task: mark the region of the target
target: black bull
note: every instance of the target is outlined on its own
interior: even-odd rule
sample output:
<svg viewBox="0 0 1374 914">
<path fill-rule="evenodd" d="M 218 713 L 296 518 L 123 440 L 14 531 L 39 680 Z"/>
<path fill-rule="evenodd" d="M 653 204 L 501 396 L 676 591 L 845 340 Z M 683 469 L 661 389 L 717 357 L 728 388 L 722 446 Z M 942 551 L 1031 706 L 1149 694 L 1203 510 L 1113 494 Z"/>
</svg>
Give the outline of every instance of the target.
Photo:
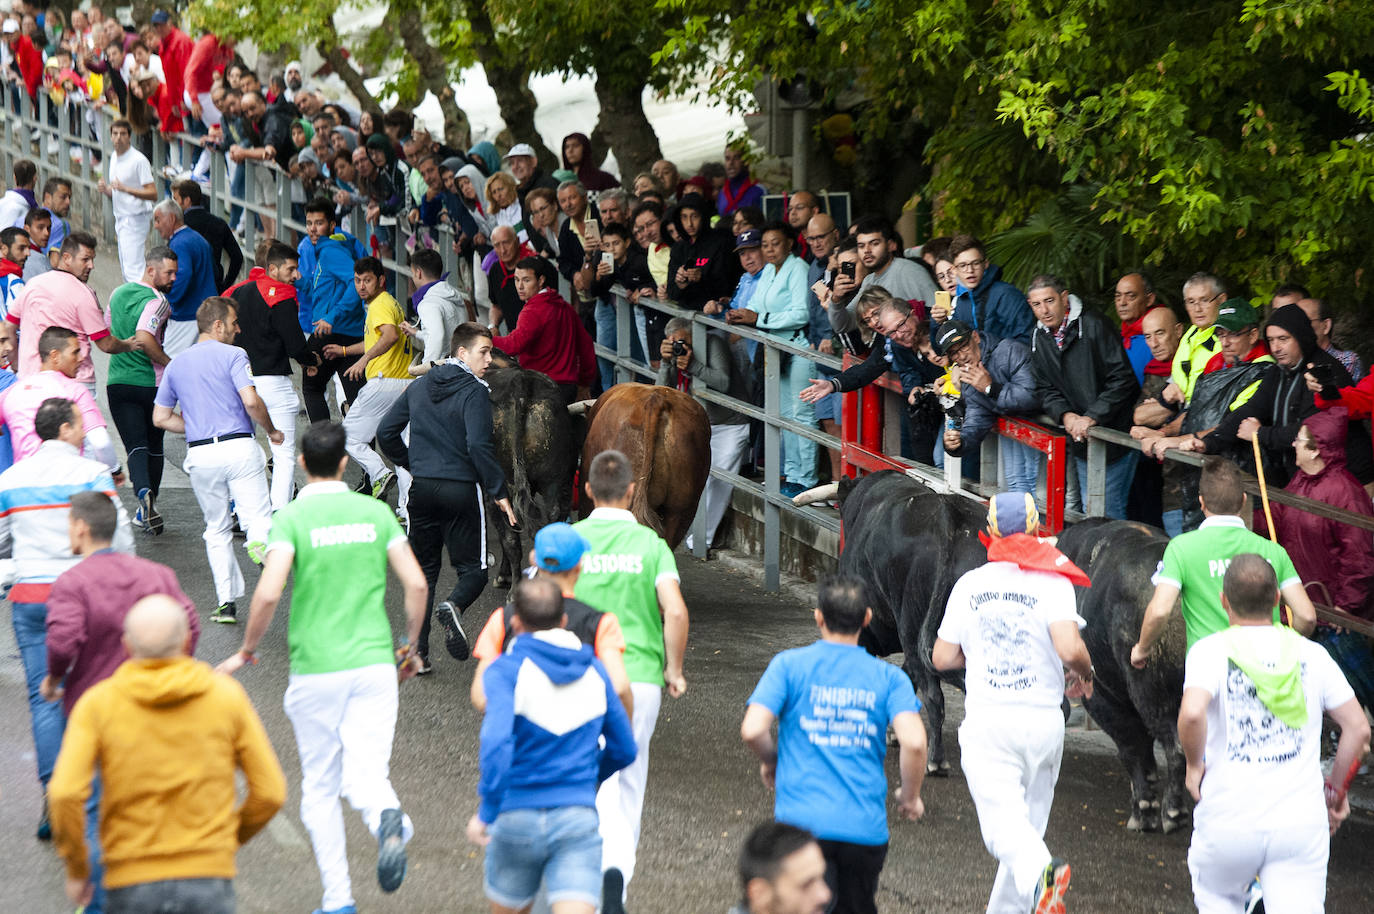
<svg viewBox="0 0 1374 914">
<path fill-rule="evenodd" d="M 1084 706 L 1113 741 L 1132 782 L 1133 806 L 1128 828 L 1171 831 L 1188 823 L 1189 807 L 1183 785 L 1184 765 L 1177 739 L 1176 721 L 1181 695 L 1185 643 L 1182 619 L 1176 614 L 1146 670 L 1134 670 L 1128 660 L 1153 589 L 1150 579 L 1168 541 L 1163 534 L 1137 524 L 1094 519 L 1071 526 L 1059 540 L 1059 547 L 1094 580 L 1092 588 L 1076 588 L 1079 612 L 1088 621 L 1083 635 L 1096 669 L 1095 695 Z M 932 649 L 952 586 L 964 572 L 986 563 L 986 551 L 977 538 L 986 523 L 986 510 L 963 496 L 938 494 L 903 474 L 886 470 L 840 486 L 845 542 L 838 569 L 864 580 L 875 617 L 860 641 L 875 656 L 903 652 L 903 665 L 927 711 L 930 772 L 948 772 L 943 743 L 945 707 L 941 679 L 962 687 L 962 677 L 937 673 L 931 662 Z M 1168 775 L 1162 814 L 1156 783 L 1155 740 L 1164 746 Z"/>
</svg>

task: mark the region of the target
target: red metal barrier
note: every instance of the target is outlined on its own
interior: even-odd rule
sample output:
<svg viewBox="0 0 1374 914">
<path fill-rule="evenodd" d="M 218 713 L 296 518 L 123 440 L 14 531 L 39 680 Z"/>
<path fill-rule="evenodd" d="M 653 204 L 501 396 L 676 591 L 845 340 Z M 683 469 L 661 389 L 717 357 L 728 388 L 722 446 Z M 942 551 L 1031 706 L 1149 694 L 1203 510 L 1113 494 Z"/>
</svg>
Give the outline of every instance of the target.
<svg viewBox="0 0 1374 914">
<path fill-rule="evenodd" d="M 909 465 L 884 453 L 882 448 L 884 417 L 882 399 L 882 388 L 901 394 L 900 382 L 889 372 L 868 387 L 842 395 L 841 424 L 841 467 L 844 474 L 852 476 L 888 469 L 905 471 Z M 1062 531 L 1064 524 L 1067 458 L 1066 438 L 1024 419 L 1000 417 L 997 426 L 998 433 L 1045 454 L 1047 470 L 1047 494 L 1042 529 L 1045 533 L 1056 534 Z M 843 367 L 848 368 L 860 361 L 846 352 Z"/>
</svg>

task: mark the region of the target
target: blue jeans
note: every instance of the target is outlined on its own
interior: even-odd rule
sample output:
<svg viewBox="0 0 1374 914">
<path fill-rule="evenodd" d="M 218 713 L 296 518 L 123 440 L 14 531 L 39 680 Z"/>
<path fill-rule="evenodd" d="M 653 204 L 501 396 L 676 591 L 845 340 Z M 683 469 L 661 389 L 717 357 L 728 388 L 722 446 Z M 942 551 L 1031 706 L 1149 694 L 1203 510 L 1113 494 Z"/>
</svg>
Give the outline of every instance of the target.
<svg viewBox="0 0 1374 914">
<path fill-rule="evenodd" d="M 1138 451 L 1130 451 L 1123 456 L 1108 464 L 1106 475 L 1106 505 L 1105 516 L 1114 519 L 1125 519 L 1127 500 L 1139 455 Z M 1087 506 L 1087 459 L 1075 456 L 1074 463 L 1081 494 L 1082 503 L 1085 510 Z"/>
<path fill-rule="evenodd" d="M 800 357 L 792 357 L 780 379 L 780 415 L 806 426 L 816 426 L 813 405 L 800 399 L 799 393 L 810 384 L 808 376 L 812 373 L 813 363 Z M 812 488 L 818 483 L 817 456 L 818 446 L 816 442 L 791 432 L 782 432 L 781 438 L 783 449 L 781 468 L 788 482 L 798 484 L 805 488 Z"/>
<path fill-rule="evenodd" d="M 602 876 L 601 869 L 602 845 L 595 806 L 517 809 L 501 813 L 489 827 L 490 842 L 486 848 L 484 890 L 488 899 L 506 907 L 522 909 L 533 901 L 543 881 L 550 904 L 568 901 L 599 905 L 601 900 Z"/>
<path fill-rule="evenodd" d="M 1171 538 L 1180 535 L 1183 531 L 1183 523 L 1184 513 L 1182 509 L 1165 510 L 1162 515 L 1162 524 L 1165 531 Z"/>
<path fill-rule="evenodd" d="M 1035 494 L 1038 479 L 1040 462 L 1040 452 L 1016 440 L 1004 437 L 1000 439 L 1001 456 L 1005 479 L 1004 486 L 1005 491 Z"/>
<path fill-rule="evenodd" d="M 220 878 L 190 878 L 141 883 L 110 890 L 107 914 L 235 914 L 235 899 L 232 880 Z"/>
<path fill-rule="evenodd" d="M 86 803 L 86 823 L 85 838 L 89 857 L 90 869 L 89 879 L 94 886 L 92 901 L 83 908 L 83 914 L 101 914 L 105 911 L 106 893 L 103 884 L 103 855 L 99 839 L 99 808 L 102 790 L 99 773 L 93 779 L 91 793 Z"/>
<path fill-rule="evenodd" d="M 65 726 L 60 702 L 44 702 L 39 690 L 47 671 L 46 642 L 46 603 L 12 603 L 12 618 L 16 641 L 19 647 L 27 684 L 33 737 L 39 778 L 45 788 L 50 778 L 61 744 Z"/>
<path fill-rule="evenodd" d="M 229 224 L 231 228 L 237 230 L 239 226 L 239 222 L 244 210 L 242 203 L 246 196 L 246 179 L 248 167 L 245 163 L 238 163 L 233 172 L 230 184 L 230 196 L 232 203 L 230 209 Z"/>
<path fill-rule="evenodd" d="M 617 348 L 617 312 L 614 304 L 599 299 L 595 307 L 596 342 L 613 351 Z M 615 367 L 613 363 L 599 357 L 597 360 L 603 391 L 608 390 L 615 384 Z"/>
</svg>

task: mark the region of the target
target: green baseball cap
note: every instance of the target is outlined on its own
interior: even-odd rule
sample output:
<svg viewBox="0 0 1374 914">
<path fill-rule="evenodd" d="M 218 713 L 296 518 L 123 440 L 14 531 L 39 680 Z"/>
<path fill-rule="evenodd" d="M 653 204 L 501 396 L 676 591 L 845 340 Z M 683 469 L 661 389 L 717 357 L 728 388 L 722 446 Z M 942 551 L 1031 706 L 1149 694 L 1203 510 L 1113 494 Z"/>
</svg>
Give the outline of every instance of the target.
<svg viewBox="0 0 1374 914">
<path fill-rule="evenodd" d="M 1219 311 L 1216 326 L 1231 332 L 1237 332 L 1253 327 L 1257 327 L 1259 323 L 1259 315 L 1255 308 L 1246 300 L 1239 298 L 1232 298 L 1223 303 Z"/>
</svg>

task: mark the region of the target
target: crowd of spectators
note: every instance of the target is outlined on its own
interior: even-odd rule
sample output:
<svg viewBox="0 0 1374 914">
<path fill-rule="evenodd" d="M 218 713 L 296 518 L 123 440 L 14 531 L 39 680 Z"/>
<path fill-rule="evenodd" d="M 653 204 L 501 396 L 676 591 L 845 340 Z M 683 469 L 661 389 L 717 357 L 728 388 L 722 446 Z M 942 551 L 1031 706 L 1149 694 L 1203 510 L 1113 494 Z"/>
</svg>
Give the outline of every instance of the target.
<svg viewBox="0 0 1374 914">
<path fill-rule="evenodd" d="M 769 191 L 751 175 L 746 146 L 733 144 L 688 177 L 666 159 L 641 174 L 614 176 L 583 132 L 562 138 L 558 170 L 546 171 L 528 138 L 517 137 L 504 153 L 490 141 L 452 149 L 403 108 L 375 110 L 335 96 L 294 60 L 279 73 L 260 74 L 238 57 L 234 43 L 207 33 L 188 35 L 164 9 L 135 29 L 90 6 L 69 15 L 18 0 L 4 23 L 0 62 L 14 104 L 48 94 L 50 115 L 99 132 L 101 107 L 132 131 L 132 145 L 150 155 L 152 134 L 203 136 L 202 151 L 182 159 L 173 143 L 151 169 L 172 199 L 149 218 L 187 264 L 203 254 L 178 234 L 188 226 L 208 242 L 214 277 L 183 268 L 171 298 L 174 319 L 204 290 L 223 291 L 239 277 L 247 223 L 299 246 L 301 331 L 344 347 L 360 335 L 361 304 L 352 288 L 352 263 L 371 254 L 411 272 L 417 296 L 393 288 L 412 321 L 436 280 L 445 291 L 444 321 L 483 316 L 500 339 L 521 352 L 523 365 L 554 375 L 569 399 L 596 394 L 616 381 L 608 360 L 589 366 L 588 339 L 615 348 L 618 289 L 634 304 L 633 353 L 660 382 L 689 391 L 703 387 L 762 403 L 762 348 L 732 331 L 747 326 L 793 346 L 856 357 L 853 367 L 836 374 L 802 358 L 782 357 L 782 414 L 794 422 L 838 433 L 839 396 L 893 371 L 911 407 L 902 417 L 902 455 L 940 467 L 948 456 L 974 456 L 1002 417 L 1051 420 L 1067 433 L 1079 491 L 1087 491 L 1087 440 L 1094 425 L 1130 434 L 1140 447 L 1109 446 L 1105 511 L 1161 525 L 1173 535 L 1198 525 L 1195 472 L 1162 457 L 1170 448 L 1229 455 L 1279 488 L 1301 475 L 1294 445 L 1304 421 L 1360 380 L 1364 369 L 1356 354 L 1335 348 L 1330 305 L 1297 285 L 1279 288 L 1265 316 L 1210 272 L 1197 272 L 1173 296 L 1139 269 L 1119 278 L 1112 309 L 1097 310 L 1053 274 L 1013 285 L 976 236 L 955 233 L 908 249 L 889 218 L 874 213 L 838 224 L 821 194 L 798 188 L 783 192 L 774 219 L 764 215 Z M 26 231 L 24 261 L 2 260 L 24 275 L 49 263 L 69 228 L 70 183 L 55 175 L 39 185 L 37 169 L 21 161 L 0 207 L 0 222 Z M 839 475 L 839 457 L 803 435 L 783 433 L 781 467 L 786 495 Z M 761 462 L 760 426 L 733 411 L 714 408 L 716 467 L 749 473 Z M 1039 452 L 1004 437 L 999 445 L 1004 488 L 1035 492 L 1044 462 Z M 1345 468 L 1362 487 L 1374 484 L 1374 454 L 1366 421 L 1353 409 L 1345 418 Z M 690 332 L 642 303 L 665 300 L 720 320 L 705 353 L 694 352 Z M 207 211 L 205 198 L 214 158 L 222 158 L 231 195 L 227 222 Z M 328 380 L 346 366 L 325 361 L 306 386 L 312 417 L 325 415 Z M 296 231 L 273 224 L 278 181 L 289 199 Z M 125 182 L 124 206 L 145 205 L 150 185 Z M 339 393 L 352 400 L 355 378 Z M 142 275 L 141 258 L 125 274 Z"/>
</svg>

